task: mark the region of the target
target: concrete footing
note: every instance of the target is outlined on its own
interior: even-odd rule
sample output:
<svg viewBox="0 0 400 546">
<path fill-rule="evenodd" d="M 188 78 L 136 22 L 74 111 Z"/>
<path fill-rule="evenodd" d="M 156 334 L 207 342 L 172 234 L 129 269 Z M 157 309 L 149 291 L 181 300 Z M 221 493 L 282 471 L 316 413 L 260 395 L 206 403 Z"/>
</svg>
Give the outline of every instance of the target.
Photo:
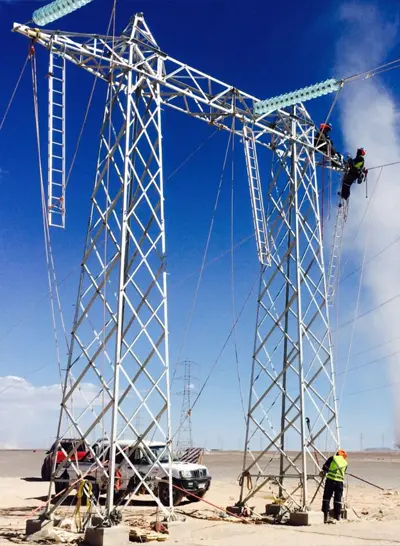
<svg viewBox="0 0 400 546">
<path fill-rule="evenodd" d="M 323 524 L 324 519 L 322 511 L 305 511 L 303 512 L 296 512 L 290 513 L 289 522 L 290 525 L 301 526 L 308 526 L 312 525 Z"/>
<path fill-rule="evenodd" d="M 276 504 L 272 503 L 270 504 L 266 504 L 265 507 L 265 515 L 270 516 L 277 516 L 281 514 L 283 510 L 281 505 L 280 504 Z"/>
<path fill-rule="evenodd" d="M 45 528 L 53 528 L 54 524 L 52 520 L 46 519 L 34 518 L 36 519 L 28 519 L 26 522 L 26 534 L 27 536 L 32 535 L 40 531 Z"/>
<path fill-rule="evenodd" d="M 241 515 L 243 510 L 243 506 L 235 505 L 233 506 L 228 506 L 227 505 L 226 510 L 228 514 Z"/>
<path fill-rule="evenodd" d="M 110 527 L 87 527 L 85 532 L 84 543 L 88 546 L 129 546 L 129 527 L 122 525 L 117 525 Z"/>
</svg>

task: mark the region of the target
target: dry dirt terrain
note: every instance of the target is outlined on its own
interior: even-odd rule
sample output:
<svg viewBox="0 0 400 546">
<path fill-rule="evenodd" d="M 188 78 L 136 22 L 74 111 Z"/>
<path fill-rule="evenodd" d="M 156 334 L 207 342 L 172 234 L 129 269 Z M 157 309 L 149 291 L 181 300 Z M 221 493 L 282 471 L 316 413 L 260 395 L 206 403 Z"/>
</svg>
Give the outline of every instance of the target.
<svg viewBox="0 0 400 546">
<path fill-rule="evenodd" d="M 172 527 L 168 542 L 177 546 L 226 546 L 248 544 L 259 546 L 278 541 L 281 546 L 295 543 L 299 546 L 318 545 L 400 544 L 400 453 L 349 453 L 349 471 L 383 487 L 385 491 L 375 489 L 352 478 L 348 480 L 346 497 L 349 508 L 349 520 L 335 525 L 320 525 L 298 528 L 286 526 L 235 522 L 221 518 L 221 510 L 205 503 L 183 503 L 178 512 L 183 521 Z M 26 518 L 34 516 L 43 504 L 50 484 L 39 479 L 40 469 L 44 455 L 44 451 L 0 451 L 0 545 L 21 541 Z M 213 476 L 212 488 L 204 499 L 223 508 L 237 501 L 239 491 L 237 480 L 241 467 L 241 454 L 233 452 L 208 453 L 204 461 Z M 133 524 L 139 519 L 143 521 L 154 519 L 155 507 L 151 502 L 140 499 L 129 508 L 126 517 L 129 523 Z M 274 491 L 266 487 L 249 503 L 258 513 L 262 513 L 266 504 L 272 500 Z M 62 508 L 62 515 L 73 515 L 72 499 L 70 505 Z M 315 509 L 319 511 L 321 502 L 321 490 L 315 500 Z"/>
</svg>

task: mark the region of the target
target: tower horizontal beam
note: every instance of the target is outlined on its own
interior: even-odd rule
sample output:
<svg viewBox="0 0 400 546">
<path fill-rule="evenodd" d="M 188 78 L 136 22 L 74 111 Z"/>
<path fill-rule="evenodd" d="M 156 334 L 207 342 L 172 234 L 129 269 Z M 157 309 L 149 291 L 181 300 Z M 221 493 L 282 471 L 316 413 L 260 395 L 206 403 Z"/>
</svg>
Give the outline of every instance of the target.
<svg viewBox="0 0 400 546">
<path fill-rule="evenodd" d="M 118 69 L 122 87 L 123 76 L 128 68 L 145 77 L 150 78 L 161 86 L 161 101 L 165 105 L 199 119 L 205 122 L 243 137 L 243 124 L 249 125 L 254 133 L 255 142 L 274 150 L 281 139 L 296 141 L 303 146 L 308 146 L 315 150 L 313 143 L 305 143 L 290 133 L 290 114 L 284 110 L 276 110 L 267 114 L 256 115 L 253 110 L 255 103 L 261 103 L 259 99 L 187 65 L 169 56 L 154 44 L 154 38 L 143 32 L 139 39 L 124 35 L 113 38 L 109 36 L 34 29 L 22 24 L 14 23 L 13 31 L 26 36 L 46 48 L 57 52 L 66 59 L 105 81 L 109 81 L 111 72 L 118 78 Z M 276 125 L 276 113 L 282 118 L 288 117 L 287 125 Z M 133 63 L 127 56 L 130 44 L 134 44 Z M 231 121 L 233 117 L 240 121 L 236 128 L 232 127 Z M 163 63 L 156 63 L 161 58 Z"/>
</svg>

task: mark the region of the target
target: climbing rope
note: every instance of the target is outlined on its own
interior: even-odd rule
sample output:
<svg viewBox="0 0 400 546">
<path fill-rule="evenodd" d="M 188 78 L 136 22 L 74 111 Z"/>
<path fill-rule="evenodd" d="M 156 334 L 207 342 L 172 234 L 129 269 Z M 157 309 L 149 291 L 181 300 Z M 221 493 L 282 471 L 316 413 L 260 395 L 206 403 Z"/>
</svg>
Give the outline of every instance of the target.
<svg viewBox="0 0 400 546">
<path fill-rule="evenodd" d="M 166 181 L 170 180 L 171 178 L 177 174 L 190 159 L 212 139 L 219 130 L 220 129 L 217 129 L 212 133 L 198 145 L 198 147 L 185 158 L 174 170 L 166 179 Z"/>
<path fill-rule="evenodd" d="M 246 424 L 246 413 L 244 403 L 244 399 L 241 380 L 239 363 L 238 348 L 236 322 L 235 274 L 234 235 L 234 214 L 235 166 L 234 161 L 235 155 L 235 119 L 234 117 L 232 130 L 233 132 L 232 144 L 231 183 L 231 204 L 230 217 L 231 259 L 231 269 L 230 273 L 231 279 L 231 301 L 232 309 L 233 331 L 233 340 L 236 370 L 239 392 L 244 421 Z"/>
<path fill-rule="evenodd" d="M 75 511 L 74 512 L 74 517 L 77 530 L 79 533 L 83 531 L 84 524 L 81 512 L 82 504 L 82 499 L 85 492 L 86 504 L 86 512 L 87 520 L 89 516 L 91 508 L 91 501 L 93 486 L 92 481 L 86 480 L 82 480 L 78 486 L 76 498 L 77 498 Z M 87 491 L 83 491 L 86 485 Z"/>
<path fill-rule="evenodd" d="M 250 472 L 246 470 L 239 475 L 238 480 L 239 487 L 242 487 L 244 483 L 244 480 L 246 480 L 246 486 L 248 491 L 251 491 L 253 488 L 252 478 Z"/>
<path fill-rule="evenodd" d="M 55 316 L 55 305 L 53 291 L 53 276 L 56 273 L 52 269 L 52 264 L 53 266 L 50 236 L 48 226 L 46 205 L 41 154 L 39 119 L 38 101 L 37 88 L 36 61 L 34 48 L 32 47 L 30 51 L 32 78 L 34 110 L 39 169 L 43 223 L 45 249 L 48 281 L 50 297 L 51 308 L 54 338 L 60 378 L 60 383 L 62 386 L 62 378 L 61 361 L 57 329 L 57 324 Z"/>
<path fill-rule="evenodd" d="M 2 129 L 4 124 L 12 104 L 20 83 L 31 55 L 31 45 L 28 54 L 24 63 L 16 84 L 13 91 L 10 99 L 8 103 L 4 114 L 2 119 L 0 123 L 0 132 Z"/>
<path fill-rule="evenodd" d="M 341 393 L 339 398 L 338 411 L 339 411 L 346 380 L 353 342 L 355 330 L 356 320 L 358 313 L 360 301 L 361 292 L 363 276 L 367 252 L 370 236 L 372 231 L 371 227 L 372 225 L 370 223 L 366 239 L 361 269 L 358 290 L 356 305 L 354 313 L 354 317 L 350 339 L 348 354 L 345 368 L 344 377 L 342 384 Z M 368 207 L 374 201 L 375 197 L 375 191 L 378 186 L 381 174 L 383 169 L 381 170 L 374 188 L 370 203 L 368 203 Z M 365 216 L 365 213 L 361 221 L 362 222 Z"/>
<path fill-rule="evenodd" d="M 243 304 L 241 309 L 238 314 L 234 323 L 228 334 L 220 351 L 209 372 L 194 401 L 190 409 L 192 410 L 195 406 L 200 398 L 210 379 L 215 369 L 219 362 L 226 347 L 229 342 L 230 338 L 232 337 L 233 331 L 239 321 L 250 298 L 253 292 L 255 287 L 259 281 L 260 277 L 260 272 L 258 272 L 257 276 Z M 187 415 L 182 421 L 177 429 L 171 438 L 171 442 L 175 438 L 186 421 L 188 417 Z"/>
<path fill-rule="evenodd" d="M 80 131 L 77 140 L 75 148 L 68 173 L 66 177 L 65 189 L 67 188 L 78 153 L 81 141 L 88 117 L 92 102 L 98 79 L 98 75 L 100 72 L 100 62 L 97 70 L 94 74 L 94 80 L 92 88 L 90 93 Z M 115 34 L 116 3 L 116 0 L 114 1 L 109 21 L 106 33 L 105 42 L 106 42 L 109 36 L 111 25 L 113 22 L 113 30 L 112 37 L 114 46 Z M 101 56 L 103 56 L 106 49 L 106 45 L 104 44 Z"/>
<path fill-rule="evenodd" d="M 212 234 L 220 198 L 223 180 L 225 173 L 227 162 L 230 144 L 232 137 L 232 131 L 230 131 L 227 145 L 220 178 L 210 224 L 200 270 L 199 275 L 192 302 L 185 328 L 182 342 L 172 376 L 171 383 L 173 382 L 176 374 L 183 350 L 185 346 L 196 303 L 202 279 Z M 234 117 L 232 123 L 234 122 Z"/>
</svg>

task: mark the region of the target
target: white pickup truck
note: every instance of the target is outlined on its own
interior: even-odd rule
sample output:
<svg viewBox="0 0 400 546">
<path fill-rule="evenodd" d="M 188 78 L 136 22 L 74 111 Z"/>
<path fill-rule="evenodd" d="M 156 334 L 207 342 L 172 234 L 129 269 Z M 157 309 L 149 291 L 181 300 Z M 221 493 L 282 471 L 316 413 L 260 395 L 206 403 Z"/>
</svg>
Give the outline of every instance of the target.
<svg viewBox="0 0 400 546">
<path fill-rule="evenodd" d="M 165 443 L 157 442 L 144 442 L 147 449 L 138 446 L 132 451 L 133 441 L 118 441 L 120 447 L 128 457 L 131 464 L 127 462 L 123 454 L 117 449 L 116 466 L 120 473 L 119 480 L 118 496 L 123 496 L 133 491 L 138 486 L 138 479 L 132 466 L 144 477 L 152 467 L 151 458 L 145 451 L 150 450 L 156 460 L 165 451 L 159 460 L 159 464 L 154 466 L 146 480 L 148 486 L 164 505 L 169 505 L 169 495 L 168 484 L 159 481 L 168 478 L 168 456 Z M 210 487 L 211 477 L 206 466 L 179 461 L 174 459 L 172 466 L 172 472 L 173 484 L 181 489 L 173 487 L 173 505 L 178 506 L 184 497 L 194 502 L 203 497 Z M 56 493 L 60 493 L 72 483 L 78 481 L 81 476 L 92 483 L 93 496 L 98 497 L 107 491 L 107 480 L 102 469 L 97 466 L 93 457 L 90 452 L 82 460 L 72 463 L 68 463 L 55 475 L 55 485 Z M 100 440 L 91 447 L 101 461 L 104 461 L 104 467 L 108 469 L 109 451 L 109 442 L 105 440 Z M 136 494 L 149 494 L 143 485 Z M 79 468 L 78 474 L 74 468 Z M 192 492 L 196 497 L 191 496 Z"/>
</svg>

